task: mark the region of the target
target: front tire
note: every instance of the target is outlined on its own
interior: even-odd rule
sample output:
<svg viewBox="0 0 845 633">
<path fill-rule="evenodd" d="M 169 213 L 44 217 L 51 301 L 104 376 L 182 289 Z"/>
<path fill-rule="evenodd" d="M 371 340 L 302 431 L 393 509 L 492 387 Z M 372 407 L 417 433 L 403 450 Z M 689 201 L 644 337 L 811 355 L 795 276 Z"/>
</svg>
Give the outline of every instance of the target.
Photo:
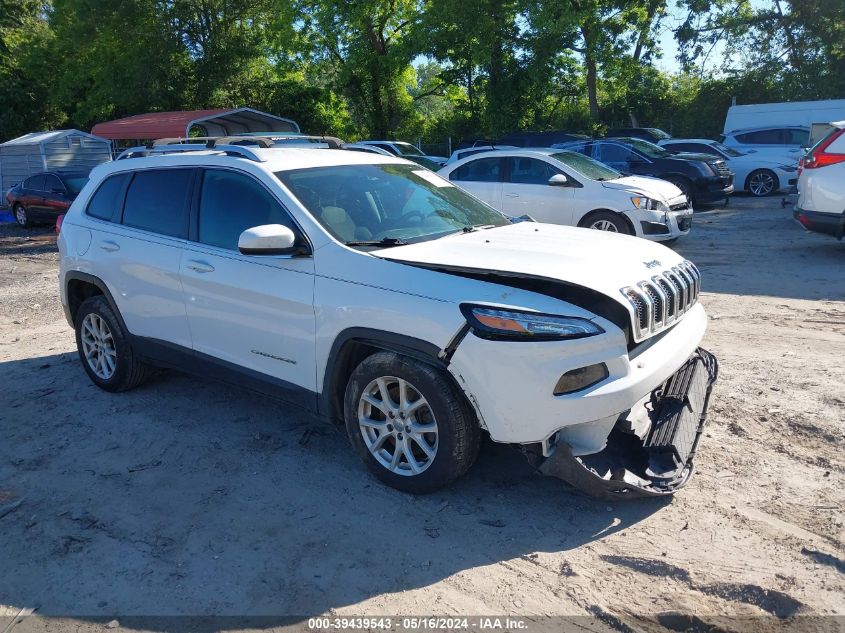
<svg viewBox="0 0 845 633">
<path fill-rule="evenodd" d="M 344 417 L 348 436 L 354 448 L 374 475 L 388 485 L 405 492 L 420 494 L 432 492 L 448 484 L 465 473 L 476 460 L 480 442 L 480 430 L 474 414 L 458 389 L 443 373 L 431 366 L 392 352 L 379 352 L 366 358 L 351 374 L 344 395 Z"/>
<path fill-rule="evenodd" d="M 635 235 L 626 219 L 619 214 L 609 211 L 595 211 L 584 217 L 579 224 L 580 227 L 611 232 L 615 232 L 630 235 Z"/>
<path fill-rule="evenodd" d="M 127 336 L 110 304 L 101 294 L 87 299 L 81 304 L 75 316 L 76 340 L 80 359 L 85 370 L 92 382 L 106 391 L 115 392 L 125 391 L 141 385 L 149 376 L 152 368 L 138 359 L 131 346 Z"/>
<path fill-rule="evenodd" d="M 682 193 L 686 196 L 692 206 L 696 207 L 696 201 L 693 195 L 693 190 L 691 182 L 683 178 L 667 178 L 667 180 L 680 189 Z"/>
<path fill-rule="evenodd" d="M 31 221 L 28 215 L 27 211 L 23 205 L 17 204 L 13 209 L 16 222 L 19 226 L 23 227 L 27 227 L 31 226 Z"/>
<path fill-rule="evenodd" d="M 746 188 L 754 197 L 765 197 L 770 195 L 778 189 L 778 179 L 775 173 L 766 169 L 758 169 L 749 174 L 746 181 Z"/>
</svg>

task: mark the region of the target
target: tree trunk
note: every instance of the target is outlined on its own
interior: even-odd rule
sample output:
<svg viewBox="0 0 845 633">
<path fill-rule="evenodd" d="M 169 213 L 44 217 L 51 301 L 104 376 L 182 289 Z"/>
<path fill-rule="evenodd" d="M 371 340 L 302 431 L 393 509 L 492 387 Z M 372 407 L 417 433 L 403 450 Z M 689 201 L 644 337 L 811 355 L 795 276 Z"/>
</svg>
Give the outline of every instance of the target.
<svg viewBox="0 0 845 633">
<path fill-rule="evenodd" d="M 581 30 L 584 41 L 584 54 L 586 73 L 586 85 L 591 119 L 598 120 L 600 113 L 597 97 L 597 66 L 594 49 L 595 45 L 592 29 L 586 25 L 582 25 Z"/>
</svg>

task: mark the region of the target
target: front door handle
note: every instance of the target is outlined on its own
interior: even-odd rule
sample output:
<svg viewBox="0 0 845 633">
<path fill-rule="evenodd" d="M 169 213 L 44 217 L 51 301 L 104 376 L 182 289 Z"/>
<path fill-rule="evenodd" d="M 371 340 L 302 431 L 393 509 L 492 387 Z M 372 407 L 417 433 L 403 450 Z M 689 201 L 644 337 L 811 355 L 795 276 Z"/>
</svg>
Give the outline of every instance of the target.
<svg viewBox="0 0 845 633">
<path fill-rule="evenodd" d="M 520 194 L 516 193 L 507 193 L 506 192 L 505 197 L 512 198 L 518 198 Z"/>
<path fill-rule="evenodd" d="M 212 272 L 216 269 L 214 267 L 206 262 L 194 260 L 190 260 L 187 265 L 187 268 L 199 273 L 205 273 Z"/>
<path fill-rule="evenodd" d="M 103 241 L 100 245 L 101 249 L 108 252 L 114 252 L 120 250 L 120 246 L 116 242 L 109 240 Z"/>
</svg>

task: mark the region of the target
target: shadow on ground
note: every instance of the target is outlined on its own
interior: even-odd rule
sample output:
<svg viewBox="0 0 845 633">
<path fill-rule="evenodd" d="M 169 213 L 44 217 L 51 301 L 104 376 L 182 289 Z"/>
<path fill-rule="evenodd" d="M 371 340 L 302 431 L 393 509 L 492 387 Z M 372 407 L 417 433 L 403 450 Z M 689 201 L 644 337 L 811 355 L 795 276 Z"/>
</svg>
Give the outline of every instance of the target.
<svg viewBox="0 0 845 633">
<path fill-rule="evenodd" d="M 486 443 L 475 469 L 443 492 L 415 498 L 384 487 L 369 476 L 338 429 L 274 401 L 216 383 L 208 383 L 170 371 L 131 393 L 107 394 L 89 383 L 73 353 L 0 363 L 0 379 L 8 394 L 0 415 L 3 440 L 0 447 L 0 553 L 4 571 L 0 578 L 0 604 L 37 609 L 37 614 L 97 622 L 119 614 L 123 626 L 133 626 L 131 616 L 173 615 L 266 616 L 256 627 L 288 623 L 282 616 L 316 614 L 378 596 L 427 586 L 466 570 L 522 557 L 530 568 L 534 552 L 568 552 L 632 525 L 662 508 L 663 500 L 608 505 L 574 493 L 559 481 L 538 476 L 511 448 Z M 197 620 L 135 620 L 140 628 L 197 629 Z M 213 628 L 226 628 L 228 620 L 213 619 Z M 572 571 L 563 564 L 558 574 L 566 578 Z"/>
</svg>

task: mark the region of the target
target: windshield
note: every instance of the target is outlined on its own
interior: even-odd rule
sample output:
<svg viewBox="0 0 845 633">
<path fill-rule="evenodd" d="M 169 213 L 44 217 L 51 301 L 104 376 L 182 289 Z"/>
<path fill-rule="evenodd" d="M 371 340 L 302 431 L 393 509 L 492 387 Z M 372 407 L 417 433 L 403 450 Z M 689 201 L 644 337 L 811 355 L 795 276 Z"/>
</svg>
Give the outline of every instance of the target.
<svg viewBox="0 0 845 633">
<path fill-rule="evenodd" d="M 73 176 L 71 177 L 65 177 L 62 179 L 69 193 L 74 194 L 78 194 L 87 183 L 89 179 L 87 176 Z"/>
<path fill-rule="evenodd" d="M 422 241 L 474 227 L 501 226 L 511 223 L 505 216 L 435 174 L 416 165 L 379 164 L 360 164 L 310 168 L 279 172 L 275 174 L 323 226 L 341 242 L 395 242 Z"/>
<path fill-rule="evenodd" d="M 662 130 L 658 128 L 647 128 L 648 131 L 655 137 L 660 140 L 664 140 L 672 138 L 669 134 Z"/>
<path fill-rule="evenodd" d="M 551 154 L 551 157 L 590 179 L 600 181 L 613 180 L 622 177 L 621 173 L 602 163 L 582 154 L 570 151 L 565 151 Z"/>
<path fill-rule="evenodd" d="M 715 142 L 710 145 L 722 153 L 727 156 L 734 157 L 742 156 L 743 154 L 719 142 Z"/>
<path fill-rule="evenodd" d="M 409 143 L 401 142 L 394 143 L 400 155 L 405 156 L 424 156 L 426 155 L 414 146 Z"/>
<path fill-rule="evenodd" d="M 673 152 L 671 152 L 663 148 L 648 141 L 634 138 L 625 138 L 624 142 L 651 158 L 665 158 L 671 156 Z"/>
</svg>

